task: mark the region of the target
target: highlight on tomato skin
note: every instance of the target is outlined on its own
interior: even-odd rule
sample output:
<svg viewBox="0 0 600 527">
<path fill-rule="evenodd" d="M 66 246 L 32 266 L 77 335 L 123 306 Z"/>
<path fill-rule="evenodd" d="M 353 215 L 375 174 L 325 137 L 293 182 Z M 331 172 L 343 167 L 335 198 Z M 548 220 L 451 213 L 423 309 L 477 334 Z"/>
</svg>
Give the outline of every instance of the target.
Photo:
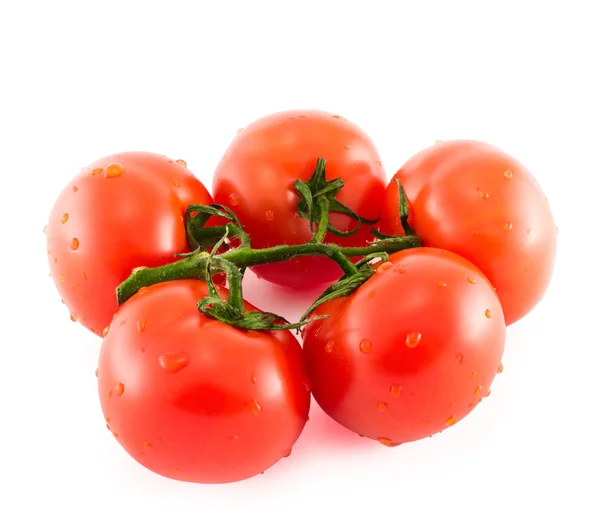
<svg viewBox="0 0 600 527">
<path fill-rule="evenodd" d="M 101 336 L 117 308 L 114 290 L 134 269 L 142 266 L 153 267 L 173 261 L 175 254 L 189 252 L 183 220 L 183 215 L 188 205 L 194 203 L 210 204 L 213 200 L 205 187 L 190 171 L 183 160 L 173 160 L 161 155 L 145 152 L 124 152 L 101 158 L 83 169 L 76 177 L 66 185 L 53 206 L 46 229 L 48 260 L 52 278 L 61 297 L 71 313 L 71 319 L 80 323 L 94 333 Z"/>
<path fill-rule="evenodd" d="M 155 285 L 140 291 L 120 307 L 102 343 L 98 371 L 98 386 L 101 405 L 108 429 L 131 456 L 146 468 L 165 477 L 189 482 L 218 483 L 238 481 L 259 474 L 288 455 L 307 422 L 310 403 L 310 390 L 300 346 L 290 331 L 245 331 L 200 314 L 196 306 L 198 300 L 208 295 L 206 282 L 198 280 L 178 280 Z M 252 305 L 245 303 L 246 311 L 258 311 Z M 218 287 L 219 292 L 224 299 L 228 291 Z"/>
<path fill-rule="evenodd" d="M 378 153 L 373 143 L 363 130 L 343 117 L 328 112 L 313 110 L 297 110 L 276 113 L 259 119 L 240 131 L 229 146 L 214 174 L 213 189 L 215 201 L 231 208 L 240 219 L 252 240 L 253 248 L 264 248 L 282 244 L 295 245 L 308 242 L 313 237 L 308 221 L 297 214 L 299 196 L 294 189 L 296 179 L 308 180 L 314 171 L 318 157 L 326 159 L 326 179 L 344 178 L 344 185 L 339 194 L 339 201 L 357 213 L 361 217 L 374 220 L 378 218 L 387 179 Z M 341 276 L 339 268 L 332 262 L 322 257 L 304 257 L 285 262 L 264 265 L 251 269 L 260 277 L 268 281 L 293 288 L 302 289 L 335 280 Z M 349 237 L 341 237 L 328 233 L 324 241 L 345 246 L 363 246 L 372 240 L 370 225 L 362 225 L 359 232 Z M 343 231 L 351 230 L 357 225 L 355 220 L 333 211 L 330 215 L 332 225 Z"/>
<path fill-rule="evenodd" d="M 552 277 L 557 245 L 557 231 L 549 204 L 535 178 L 523 164 L 498 148 L 482 142 L 469 140 L 457 140 L 438 143 L 418 153 L 406 162 L 394 176 L 402 183 L 409 203 L 411 224 L 426 246 L 446 249 L 465 257 L 479 267 L 495 287 L 502 303 L 507 326 L 528 314 L 543 297 Z M 387 186 L 378 229 L 387 234 L 403 235 L 398 213 L 398 187 L 393 180 Z"/>
<path fill-rule="evenodd" d="M 490 283 L 480 270 L 462 257 L 444 250 L 431 248 L 415 248 L 390 255 L 389 264 L 380 266 L 375 275 L 348 297 L 336 299 L 317 308 L 315 315 L 326 314 L 330 317 L 311 322 L 305 329 L 303 344 L 313 395 L 320 406 L 329 416 L 352 431 L 388 446 L 394 446 L 424 438 L 445 430 L 465 417 L 489 394 L 492 381 L 501 367 L 506 331 L 501 304 Z"/>
</svg>

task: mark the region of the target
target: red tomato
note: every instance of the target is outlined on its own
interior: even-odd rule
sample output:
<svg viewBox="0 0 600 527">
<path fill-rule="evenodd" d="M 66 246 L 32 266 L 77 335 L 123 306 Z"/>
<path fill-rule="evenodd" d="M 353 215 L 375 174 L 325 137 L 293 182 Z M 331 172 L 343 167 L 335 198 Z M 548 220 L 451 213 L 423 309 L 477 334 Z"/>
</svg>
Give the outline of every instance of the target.
<svg viewBox="0 0 600 527">
<path fill-rule="evenodd" d="M 120 307 L 102 344 L 98 372 L 100 402 L 109 428 L 128 453 L 145 467 L 166 477 L 193 482 L 217 483 L 241 480 L 260 473 L 287 455 L 303 429 L 308 417 L 310 395 L 300 346 L 289 331 L 246 331 L 235 328 L 200 314 L 196 307 L 198 300 L 207 294 L 206 283 L 195 279 L 161 283 L 141 291 Z M 258 311 L 247 303 L 247 310 Z"/>
<path fill-rule="evenodd" d="M 295 245 L 308 242 L 312 236 L 308 221 L 297 215 L 298 196 L 294 188 L 296 179 L 308 180 L 313 173 L 318 157 L 325 158 L 327 180 L 343 178 L 345 185 L 338 195 L 339 201 L 366 219 L 378 219 L 386 180 L 379 156 L 372 142 L 362 130 L 342 117 L 319 111 L 288 111 L 267 116 L 253 123 L 239 133 L 227 150 L 215 173 L 213 189 L 216 202 L 229 206 L 238 216 L 251 238 L 253 248 L 263 248 L 283 244 Z M 305 257 L 286 262 L 266 265 L 253 269 L 257 275 L 274 283 L 299 288 L 334 280 L 342 274 L 336 264 L 323 257 Z M 369 226 L 364 225 L 354 236 L 343 238 L 328 234 L 325 241 L 347 246 L 365 246 L 372 238 Z M 330 213 L 331 223 L 340 230 L 347 231 L 355 228 L 357 221 L 338 213 Z"/>
<path fill-rule="evenodd" d="M 495 147 L 476 141 L 448 141 L 429 147 L 412 158 L 394 175 L 401 181 L 410 204 L 412 226 L 427 246 L 443 248 L 461 255 L 477 265 L 492 282 L 501 300 L 507 325 L 514 323 L 528 313 L 541 299 L 550 281 L 553 270 L 556 250 L 556 229 L 549 205 L 539 185 L 531 174 L 521 163 Z M 398 213 L 397 185 L 392 180 L 386 192 L 379 229 L 386 234 L 402 234 Z"/>
<path fill-rule="evenodd" d="M 49 264 L 56 287 L 71 313 L 72 318 L 100 336 L 117 309 L 115 289 L 119 283 L 129 276 L 134 268 L 141 266 L 153 267 L 174 261 L 174 254 L 189 251 L 182 215 L 190 203 L 209 204 L 213 201 L 202 183 L 194 177 L 181 160 L 174 161 L 161 155 L 142 152 L 126 152 L 105 157 L 85 168 L 67 185 L 58 198 L 51 212 L 46 232 Z"/>
<path fill-rule="evenodd" d="M 316 314 L 330 314 L 328 318 L 310 323 L 305 332 L 304 349 L 314 397 L 324 411 L 341 424 L 363 436 L 375 439 L 389 447 L 426 437 L 446 429 L 467 415 L 487 393 L 501 363 L 506 331 L 500 302 L 488 280 L 475 266 L 458 255 L 438 249 L 419 248 L 398 252 L 378 268 L 377 273 L 349 297 L 336 299 L 317 309 Z"/>
</svg>

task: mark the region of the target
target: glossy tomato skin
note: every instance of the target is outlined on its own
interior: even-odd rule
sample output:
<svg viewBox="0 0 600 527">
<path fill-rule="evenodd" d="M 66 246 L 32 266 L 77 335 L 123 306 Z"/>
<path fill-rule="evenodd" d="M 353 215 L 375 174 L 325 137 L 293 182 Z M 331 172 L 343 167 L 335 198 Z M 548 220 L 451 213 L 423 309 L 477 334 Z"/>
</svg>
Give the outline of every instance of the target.
<svg viewBox="0 0 600 527">
<path fill-rule="evenodd" d="M 411 158 L 394 176 L 401 181 L 410 204 L 411 224 L 427 246 L 443 248 L 461 255 L 477 265 L 495 286 L 502 303 L 507 325 L 512 324 L 527 314 L 542 298 L 549 284 L 553 271 L 557 241 L 556 229 L 550 208 L 542 190 L 530 172 L 518 161 L 497 148 L 481 142 L 464 140 L 443 142 L 426 149 Z M 397 186 L 392 180 L 386 191 L 379 229 L 388 234 L 402 234 L 398 213 Z"/>
<path fill-rule="evenodd" d="M 234 328 L 200 314 L 196 307 L 197 301 L 206 295 L 206 284 L 195 279 L 158 284 L 140 292 L 129 300 L 119 309 L 101 348 L 98 372 L 98 382 L 101 405 L 109 428 L 128 453 L 146 468 L 167 477 L 190 482 L 217 483 L 237 481 L 259 474 L 288 454 L 307 422 L 310 402 L 309 387 L 300 346 L 289 331 L 246 331 Z M 246 309 L 257 311 L 250 304 Z"/>
<path fill-rule="evenodd" d="M 48 255 L 51 275 L 62 298 L 71 313 L 71 318 L 78 321 L 93 332 L 101 336 L 117 308 L 115 289 L 136 267 L 161 265 L 173 261 L 175 254 L 189 251 L 182 215 L 190 203 L 210 204 L 212 199 L 202 183 L 184 166 L 184 162 L 172 160 L 161 155 L 143 152 L 125 152 L 105 157 L 86 167 L 66 186 L 54 204 L 46 230 Z"/>
<path fill-rule="evenodd" d="M 293 187 L 297 179 L 308 180 L 313 173 L 318 157 L 325 158 L 327 179 L 343 178 L 345 185 L 338 195 L 339 201 L 363 217 L 370 219 L 378 219 L 386 181 L 379 155 L 370 139 L 360 128 L 340 116 L 320 111 L 289 111 L 274 114 L 255 121 L 239 133 L 229 147 L 215 172 L 213 191 L 216 202 L 229 206 L 238 216 L 251 238 L 253 247 L 261 248 L 284 244 L 292 245 L 306 243 L 312 236 L 308 221 L 297 216 L 298 195 Z M 288 262 L 265 265 L 253 269 L 258 276 L 275 283 L 296 288 L 301 288 L 337 279 L 341 274 L 339 268 L 331 261 L 321 257 L 296 259 Z M 357 234 L 345 239 L 328 234 L 326 241 L 348 246 L 362 246 L 372 239 L 369 226 L 363 226 Z M 356 224 L 354 220 L 333 212 L 330 216 L 333 225 L 342 230 L 352 230 Z"/>
<path fill-rule="evenodd" d="M 316 312 L 331 317 L 313 322 L 305 329 L 304 350 L 314 397 L 324 411 L 341 424 L 363 436 L 378 440 L 387 447 L 427 437 L 444 430 L 466 416 L 487 393 L 500 365 L 505 341 L 505 328 L 501 305 L 488 280 L 475 266 L 458 255 L 440 249 L 418 248 L 395 253 L 367 282 L 351 295 L 326 304 Z"/>
</svg>

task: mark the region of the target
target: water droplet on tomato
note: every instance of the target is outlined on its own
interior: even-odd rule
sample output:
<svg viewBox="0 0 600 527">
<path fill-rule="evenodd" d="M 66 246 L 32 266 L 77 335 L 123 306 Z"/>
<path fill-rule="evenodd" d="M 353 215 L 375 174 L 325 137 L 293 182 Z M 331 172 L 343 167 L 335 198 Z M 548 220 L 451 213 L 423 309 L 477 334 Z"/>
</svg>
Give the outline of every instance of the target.
<svg viewBox="0 0 600 527">
<path fill-rule="evenodd" d="M 291 454 L 293 449 L 289 448 L 283 452 L 282 457 L 285 458 L 289 457 Z"/>
<path fill-rule="evenodd" d="M 101 168 L 96 168 L 92 170 L 91 174 L 94 175 L 95 175 L 103 171 L 103 169 Z"/>
<path fill-rule="evenodd" d="M 78 191 L 78 187 L 74 185 L 72 188 L 72 190 L 74 193 Z"/>
<path fill-rule="evenodd" d="M 506 170 L 504 173 L 504 178 L 507 179 L 512 179 L 513 175 L 511 171 L 510 170 Z"/>
<path fill-rule="evenodd" d="M 77 238 L 73 238 L 71 241 L 71 248 L 72 250 L 76 250 L 78 249 L 80 244 L 79 245 L 79 241 Z"/>
<path fill-rule="evenodd" d="M 446 426 L 448 426 L 448 427 L 452 426 L 456 423 L 457 419 L 455 415 L 451 415 L 445 422 Z"/>
<path fill-rule="evenodd" d="M 75 312 L 71 312 L 70 315 L 70 320 L 74 322 L 77 322 L 79 319 Z"/>
<path fill-rule="evenodd" d="M 261 413 L 262 409 L 261 405 L 260 405 L 256 399 L 252 399 L 250 403 L 250 406 L 251 412 L 254 416 L 258 416 Z"/>
<path fill-rule="evenodd" d="M 375 164 L 376 164 L 376 167 L 380 168 L 382 166 L 382 162 L 378 160 Z"/>
<path fill-rule="evenodd" d="M 483 190 L 479 189 L 478 190 L 482 199 L 488 199 L 489 197 L 489 193 Z"/>
<path fill-rule="evenodd" d="M 257 381 L 256 375 L 253 373 L 252 372 L 250 379 L 253 384 L 255 384 Z"/>
<path fill-rule="evenodd" d="M 392 384 L 389 391 L 391 397 L 393 398 L 397 398 L 401 395 L 402 389 L 398 384 Z"/>
<path fill-rule="evenodd" d="M 382 263 L 377 269 L 377 273 L 382 273 L 388 270 L 393 267 L 393 265 L 390 261 Z"/>
<path fill-rule="evenodd" d="M 82 273 L 82 278 L 85 280 L 87 280 L 87 276 L 85 272 Z"/>
<path fill-rule="evenodd" d="M 331 353 L 333 352 L 335 348 L 335 344 L 334 341 L 328 341 L 325 346 L 325 350 L 327 353 Z"/>
<path fill-rule="evenodd" d="M 57 257 L 54 257 L 53 262 L 56 263 L 57 263 L 58 260 Z"/>
<path fill-rule="evenodd" d="M 238 205 L 240 200 L 240 196 L 236 193 L 231 193 L 229 196 L 229 202 L 232 206 L 236 206 Z"/>
<path fill-rule="evenodd" d="M 178 187 L 179 187 L 179 184 L 176 178 L 175 179 L 173 176 L 172 181 L 173 186 Z"/>
<path fill-rule="evenodd" d="M 121 396 L 124 392 L 124 387 L 123 383 L 118 383 L 116 387 L 115 392 L 118 395 L 116 396 Z"/>
<path fill-rule="evenodd" d="M 104 177 L 105 178 L 115 178 L 119 177 L 123 174 L 125 169 L 124 168 L 121 164 L 117 163 L 115 163 L 108 165 L 105 170 Z"/>
<path fill-rule="evenodd" d="M 145 330 L 146 326 L 146 320 L 139 320 L 137 324 L 137 328 L 139 332 L 143 332 Z M 141 291 L 137 293 L 139 293 L 142 291 L 140 290 Z"/>
<path fill-rule="evenodd" d="M 347 150 L 351 148 L 351 145 L 347 144 L 345 146 L 344 144 L 344 149 Z"/>
<path fill-rule="evenodd" d="M 99 372 L 98 368 L 96 368 L 95 373 L 95 375 L 98 379 Z"/>
<path fill-rule="evenodd" d="M 274 212 L 271 210 L 267 210 L 265 213 L 265 217 L 267 221 L 273 221 L 274 219 Z"/>
<path fill-rule="evenodd" d="M 187 168 L 187 162 L 182 159 L 177 159 L 176 162 L 179 165 L 185 168 Z"/>
<path fill-rule="evenodd" d="M 470 408 L 471 408 L 475 407 L 475 403 L 471 403 L 467 406 Z"/>
<path fill-rule="evenodd" d="M 69 217 L 68 213 L 64 213 L 61 218 L 61 223 L 64 224 L 68 221 Z"/>
<path fill-rule="evenodd" d="M 118 433 L 113 432 L 113 436 L 117 439 L 118 439 L 119 435 Z"/>
<path fill-rule="evenodd" d="M 228 439 L 233 440 L 237 440 L 238 438 L 238 436 L 237 435 L 233 435 Z"/>
<path fill-rule="evenodd" d="M 412 331 L 407 334 L 405 341 L 405 343 L 408 348 L 414 348 L 418 346 L 421 340 L 422 336 L 418 331 Z"/>
<path fill-rule="evenodd" d="M 305 391 L 310 392 L 311 390 L 311 385 L 309 380 L 308 379 L 304 381 L 303 382 L 303 386 L 305 390 Z"/>
<path fill-rule="evenodd" d="M 387 409 L 388 405 L 386 402 L 379 402 L 377 405 L 377 409 L 381 411 L 383 411 Z"/>
<path fill-rule="evenodd" d="M 461 353 L 459 353 L 455 355 L 455 358 L 458 359 L 460 365 L 465 363 L 465 359 L 463 354 Z"/>
<path fill-rule="evenodd" d="M 174 467 L 173 471 L 178 473 L 181 472 L 181 469 L 178 467 Z"/>
<path fill-rule="evenodd" d="M 112 390 L 109 390 L 108 393 L 108 398 L 111 398 L 112 396 Z"/>
<path fill-rule="evenodd" d="M 110 325 L 109 325 L 105 327 L 103 331 L 103 337 L 106 337 L 108 334 L 110 329 Z"/>
<path fill-rule="evenodd" d="M 65 281 L 65 279 L 64 275 L 61 275 L 59 278 L 59 279 L 61 282 Z"/>
<path fill-rule="evenodd" d="M 434 145 L 438 145 L 444 142 L 441 140 L 435 140 L 434 143 Z"/>
<path fill-rule="evenodd" d="M 362 339 L 359 345 L 359 348 L 361 352 L 367 354 L 371 352 L 372 348 L 372 343 L 370 340 L 366 339 Z"/>
<path fill-rule="evenodd" d="M 478 235 L 479 233 L 479 231 L 475 229 L 471 229 L 473 230 L 470 230 L 470 234 L 473 235 Z"/>
<path fill-rule="evenodd" d="M 482 397 L 486 398 L 490 396 L 491 392 L 491 388 L 488 388 L 488 389 L 484 396 Z"/>
<path fill-rule="evenodd" d="M 400 265 L 393 270 L 399 274 L 406 274 L 406 269 Z"/>
<path fill-rule="evenodd" d="M 168 373 L 176 373 L 180 371 L 184 368 L 189 364 L 189 355 L 184 352 L 174 352 L 170 353 L 165 353 L 160 355 L 159 360 L 160 366 Z"/>
<path fill-rule="evenodd" d="M 499 374 L 502 373 L 504 369 L 503 364 L 501 361 L 497 370 L 498 375 Z"/>
<path fill-rule="evenodd" d="M 485 311 L 485 315 L 487 319 L 491 318 L 492 314 L 490 310 L 491 309 L 486 309 Z"/>
<path fill-rule="evenodd" d="M 152 449 L 152 444 L 151 444 L 147 442 L 145 442 L 144 445 L 145 448 L 149 450 Z"/>
<path fill-rule="evenodd" d="M 482 386 L 478 386 L 475 391 L 474 393 L 477 395 L 481 392 L 483 388 Z"/>
<path fill-rule="evenodd" d="M 447 283 L 445 282 L 439 282 L 436 284 L 440 287 L 447 287 Z"/>
<path fill-rule="evenodd" d="M 378 437 L 377 440 L 380 443 L 385 446 L 390 446 L 392 443 L 391 439 L 384 437 Z"/>
<path fill-rule="evenodd" d="M 472 373 L 472 378 L 475 378 L 477 374 L 476 370 L 475 372 L 474 370 Z"/>
<path fill-rule="evenodd" d="M 48 225 L 45 225 L 43 228 L 43 233 L 46 234 L 47 232 Z"/>
<path fill-rule="evenodd" d="M 509 232 L 513 228 L 513 224 L 510 222 L 506 222 L 503 227 L 503 229 L 505 232 Z"/>
<path fill-rule="evenodd" d="M 476 280 L 472 278 L 467 278 L 467 281 L 471 284 L 475 284 L 476 282 Z"/>
</svg>

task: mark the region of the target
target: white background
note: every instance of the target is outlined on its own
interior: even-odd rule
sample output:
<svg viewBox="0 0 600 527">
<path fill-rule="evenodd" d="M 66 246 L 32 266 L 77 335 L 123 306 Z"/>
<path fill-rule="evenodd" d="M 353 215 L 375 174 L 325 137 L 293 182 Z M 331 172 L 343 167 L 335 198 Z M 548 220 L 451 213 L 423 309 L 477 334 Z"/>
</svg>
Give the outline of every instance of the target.
<svg viewBox="0 0 600 527">
<path fill-rule="evenodd" d="M 0 261 L 2 282 L 0 288 L 0 526 L 180 526 L 463 525 L 600 525 L 598 508 L 599 334 L 598 210 L 600 131 L 599 34 L 593 1 L 549 2 L 304 1 L 116 2 L 6 1 L 0 2 Z M 236 129 L 269 112 L 294 108 L 318 108 L 341 114 L 360 125 L 376 142 L 389 178 L 409 156 L 439 139 L 472 138 L 491 142 L 523 161 L 540 181 L 550 201 L 560 233 L 555 276 L 546 297 L 532 314 L 509 329 L 503 372 L 494 383 L 491 396 L 464 421 L 434 438 L 392 449 L 362 439 L 329 421 L 314 404 L 308 426 L 291 455 L 264 474 L 242 483 L 219 486 L 183 484 L 154 475 L 132 461 L 106 430 L 97 400 L 95 370 L 100 340 L 71 322 L 48 277 L 43 228 L 56 195 L 80 167 L 115 151 L 143 149 L 183 159 L 206 184 Z M 248 283 L 248 300 L 293 318 L 308 299 L 291 302 L 277 287 Z"/>
</svg>

